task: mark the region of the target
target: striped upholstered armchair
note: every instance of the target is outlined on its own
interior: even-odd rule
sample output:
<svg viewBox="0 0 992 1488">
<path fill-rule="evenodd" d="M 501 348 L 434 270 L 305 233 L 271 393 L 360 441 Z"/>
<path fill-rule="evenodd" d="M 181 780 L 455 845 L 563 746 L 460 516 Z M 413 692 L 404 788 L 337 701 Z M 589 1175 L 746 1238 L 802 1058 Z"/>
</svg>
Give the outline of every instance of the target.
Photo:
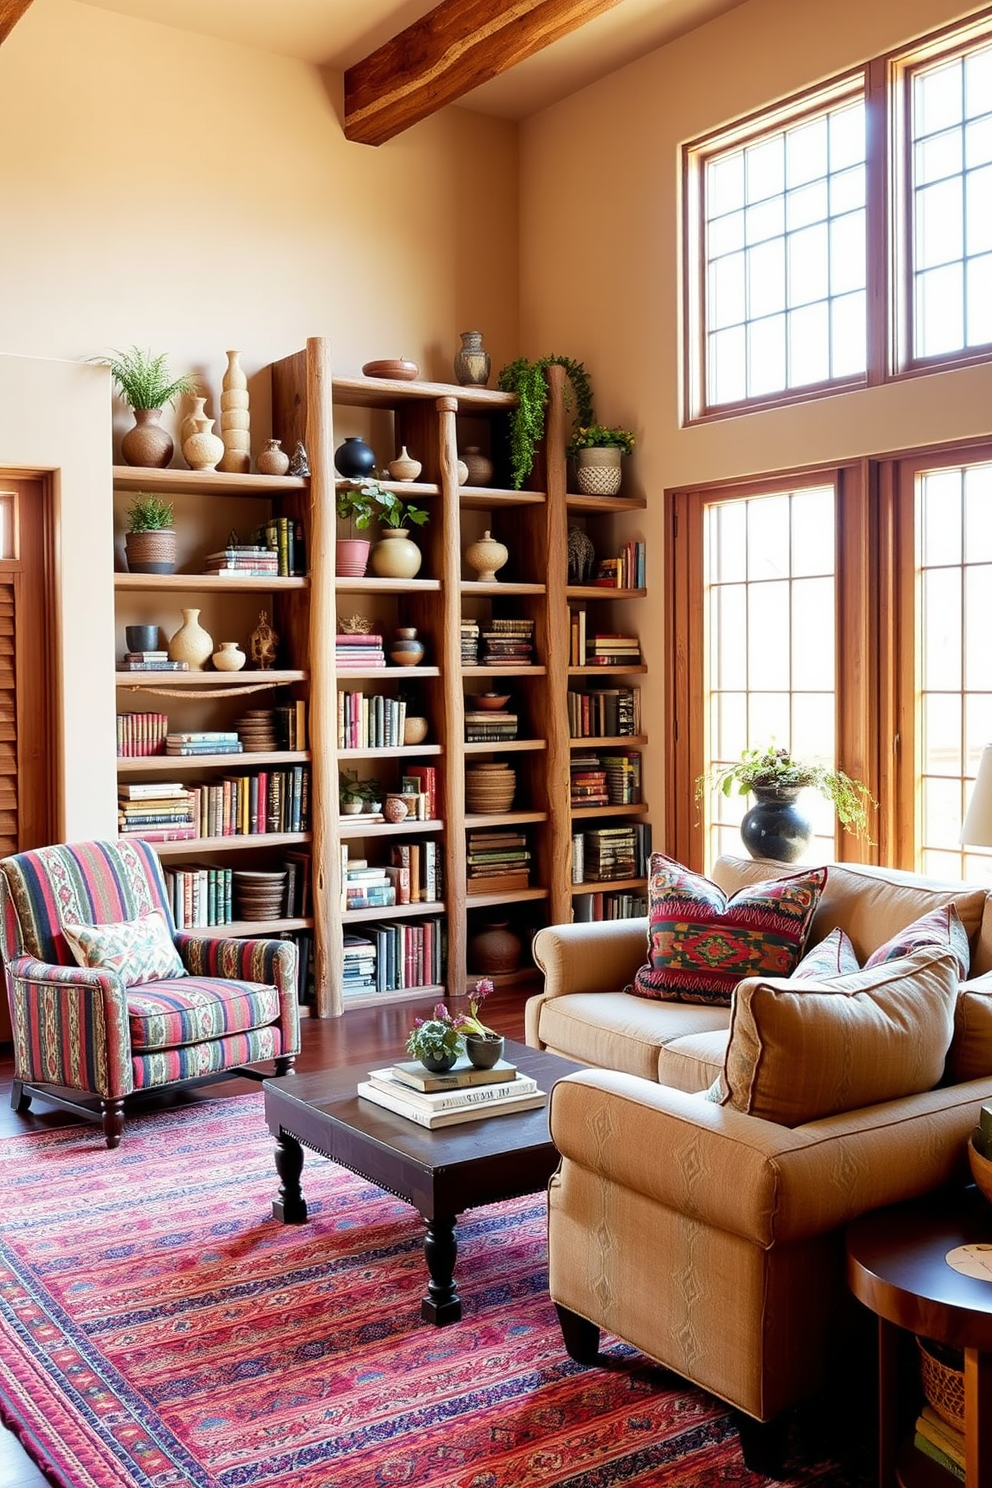
<svg viewBox="0 0 992 1488">
<path fill-rule="evenodd" d="M 299 1045 L 295 944 L 284 940 L 216 938 L 175 931 L 157 854 L 139 838 L 49 846 L 0 860 L 0 937 L 13 1031 L 15 1071 L 11 1106 L 26 1111 L 34 1094 L 102 1123 L 107 1147 L 117 1147 L 123 1134 L 125 1099 L 135 1092 L 225 1078 L 236 1072 L 260 1077 L 290 1073 Z M 271 1061 L 275 1067 L 264 1072 L 245 1067 Z"/>
</svg>

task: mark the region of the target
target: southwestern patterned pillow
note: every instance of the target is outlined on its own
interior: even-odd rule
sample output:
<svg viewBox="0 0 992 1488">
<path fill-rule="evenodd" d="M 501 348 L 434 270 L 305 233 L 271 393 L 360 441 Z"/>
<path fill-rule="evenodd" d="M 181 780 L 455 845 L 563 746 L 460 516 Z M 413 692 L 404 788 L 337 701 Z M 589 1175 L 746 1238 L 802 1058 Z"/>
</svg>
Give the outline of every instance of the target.
<svg viewBox="0 0 992 1488">
<path fill-rule="evenodd" d="M 157 909 L 135 920 L 97 925 L 66 923 L 61 928 L 79 966 L 112 970 L 120 976 L 126 986 L 187 975 L 162 912 Z"/>
<path fill-rule="evenodd" d="M 962 979 L 967 977 L 970 964 L 970 946 L 968 936 L 953 902 L 928 912 L 894 935 L 870 955 L 865 964 L 867 969 L 904 957 L 921 948 L 950 948 L 956 954 Z"/>
<path fill-rule="evenodd" d="M 792 974 L 792 980 L 822 980 L 855 973 L 860 970 L 857 955 L 849 936 L 838 925 L 799 961 Z"/>
<path fill-rule="evenodd" d="M 743 977 L 762 975 L 789 977 L 797 964 L 827 876 L 826 867 L 810 869 L 779 880 L 750 884 L 729 899 L 718 886 L 659 852 L 650 857 L 648 963 L 639 969 L 630 991 L 645 998 L 729 1006 L 734 988 Z"/>
</svg>

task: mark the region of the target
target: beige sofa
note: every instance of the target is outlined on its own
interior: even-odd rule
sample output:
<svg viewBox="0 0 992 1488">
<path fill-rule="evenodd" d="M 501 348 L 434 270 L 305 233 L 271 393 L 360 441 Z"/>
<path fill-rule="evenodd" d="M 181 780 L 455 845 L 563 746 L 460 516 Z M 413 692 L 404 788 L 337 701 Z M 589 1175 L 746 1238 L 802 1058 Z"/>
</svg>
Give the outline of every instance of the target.
<svg viewBox="0 0 992 1488">
<path fill-rule="evenodd" d="M 563 1159 L 549 1193 L 550 1286 L 570 1354 L 593 1363 L 601 1327 L 733 1405 L 755 1422 L 767 1423 L 828 1384 L 846 1342 L 846 1326 L 857 1311 L 844 1282 L 844 1226 L 862 1212 L 919 1195 L 967 1176 L 966 1139 L 982 1102 L 992 1098 L 992 980 L 975 984 L 992 966 L 992 913 L 985 888 L 854 865 L 832 865 L 807 944 L 815 944 L 838 924 L 848 932 L 860 959 L 932 908 L 953 901 L 969 933 L 972 955 L 969 981 L 958 988 L 954 959 L 947 957 L 947 1030 L 954 1017 L 954 1037 L 939 1088 L 789 1127 L 706 1099 L 703 1091 L 723 1067 L 730 1017 L 728 1009 L 640 999 L 622 990 L 647 957 L 647 920 L 587 923 L 543 929 L 533 946 L 546 983 L 526 1008 L 527 1041 L 595 1067 L 556 1083 L 550 1102 L 551 1132 Z M 724 857 L 711 875 L 726 892 L 796 870 L 785 865 Z M 762 1466 L 761 1431 L 743 1435 L 749 1465 Z"/>
</svg>

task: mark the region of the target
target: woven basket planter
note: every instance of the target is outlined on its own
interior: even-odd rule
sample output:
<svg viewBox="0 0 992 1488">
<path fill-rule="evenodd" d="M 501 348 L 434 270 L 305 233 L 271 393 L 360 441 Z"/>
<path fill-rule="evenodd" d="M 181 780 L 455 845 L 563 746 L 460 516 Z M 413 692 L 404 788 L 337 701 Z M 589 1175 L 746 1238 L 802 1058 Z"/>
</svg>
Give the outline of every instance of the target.
<svg viewBox="0 0 992 1488">
<path fill-rule="evenodd" d="M 923 1392 L 928 1403 L 940 1418 L 957 1431 L 964 1431 L 964 1385 L 963 1358 L 960 1351 L 918 1336 L 917 1341 L 920 1357 Z"/>
<path fill-rule="evenodd" d="M 617 446 L 596 446 L 579 449 L 576 454 L 576 476 L 580 493 L 589 495 L 614 496 L 619 492 L 622 478 L 622 451 Z"/>
<path fill-rule="evenodd" d="M 171 574 L 176 567 L 177 549 L 176 530 L 169 528 L 128 532 L 125 536 L 125 547 L 129 572 Z"/>
</svg>

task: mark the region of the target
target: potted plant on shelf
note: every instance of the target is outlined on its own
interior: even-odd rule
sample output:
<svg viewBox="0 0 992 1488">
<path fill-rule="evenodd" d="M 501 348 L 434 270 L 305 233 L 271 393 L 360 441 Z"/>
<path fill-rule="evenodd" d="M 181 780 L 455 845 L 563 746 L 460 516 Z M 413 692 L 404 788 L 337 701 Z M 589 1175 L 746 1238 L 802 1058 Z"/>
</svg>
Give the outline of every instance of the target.
<svg viewBox="0 0 992 1488">
<path fill-rule="evenodd" d="M 349 522 L 359 531 L 367 529 L 379 509 L 379 495 L 386 490 L 377 481 L 365 478 L 338 482 L 336 493 L 336 514 L 339 520 Z M 369 539 L 351 536 L 336 539 L 335 572 L 338 577 L 361 577 L 365 575 L 371 543 Z"/>
<path fill-rule="evenodd" d="M 374 498 L 377 509 L 375 513 L 381 529 L 381 539 L 371 548 L 370 561 L 373 573 L 380 577 L 410 579 L 420 571 L 422 556 L 419 548 L 409 537 L 409 525 L 422 526 L 429 520 L 429 512 L 403 500 L 387 488 L 379 486 Z"/>
<path fill-rule="evenodd" d="M 163 501 L 154 495 L 138 491 L 128 510 L 129 527 L 125 537 L 125 548 L 129 572 L 135 573 L 166 574 L 174 572 L 176 564 L 177 540 L 173 522 L 173 503 Z"/>
<path fill-rule="evenodd" d="M 360 779 L 354 771 L 339 771 L 339 804 L 343 813 L 354 815 L 364 811 L 371 812 L 379 810 L 382 797 L 382 785 L 376 778 Z"/>
<path fill-rule="evenodd" d="M 163 468 L 169 464 L 175 447 L 172 437 L 159 423 L 165 405 L 173 405 L 180 395 L 196 393 L 196 379 L 186 375 L 173 379 L 168 369 L 166 354 L 153 355 L 150 351 L 134 346 L 126 351 L 115 351 L 111 357 L 101 359 L 101 364 L 108 367 L 121 397 L 135 415 L 135 426 L 124 435 L 121 444 L 121 457 L 127 465 Z"/>
<path fill-rule="evenodd" d="M 536 449 L 544 434 L 548 386 L 545 372 L 547 367 L 553 364 L 563 367 L 574 398 L 575 421 L 581 428 L 594 425 L 593 397 L 588 376 L 582 363 L 559 355 L 550 355 L 533 362 L 521 357 L 503 367 L 498 374 L 498 385 L 501 390 L 517 394 L 517 405 L 510 413 L 510 452 L 511 480 L 515 489 L 520 489 L 533 467 Z"/>
<path fill-rule="evenodd" d="M 474 991 L 470 996 L 470 1014 L 460 1016 L 459 1026 L 464 1038 L 465 1051 L 472 1065 L 477 1068 L 492 1068 L 503 1056 L 504 1042 L 503 1037 L 480 1020 L 479 1011 L 482 1001 L 494 991 L 494 984 L 491 978 L 484 977 L 477 980 Z"/>
<path fill-rule="evenodd" d="M 462 1051 L 463 1041 L 460 1029 L 461 1019 L 452 1016 L 443 1003 L 434 1006 L 432 1016 L 428 1019 L 415 1019 L 414 1026 L 407 1038 L 405 1047 L 408 1053 L 418 1060 L 430 1071 L 440 1073 L 452 1068 Z"/>
<path fill-rule="evenodd" d="M 719 790 L 729 798 L 736 786 L 738 795 L 754 794 L 757 803 L 745 814 L 740 827 L 742 839 L 751 857 L 793 862 L 801 856 L 812 837 L 812 826 L 795 804 L 801 790 L 811 787 L 832 803 L 843 828 L 868 841 L 868 808 L 876 804 L 867 787 L 844 772 L 815 762 L 796 760 L 789 750 L 770 744 L 763 749 L 745 749 L 740 759 L 730 764 L 717 766 L 696 779 L 695 796 L 697 804 L 708 790 Z"/>
<path fill-rule="evenodd" d="M 567 448 L 567 455 L 575 461 L 578 488 L 582 494 L 613 496 L 619 492 L 622 476 L 621 462 L 623 454 L 630 455 L 635 443 L 635 436 L 628 430 L 592 424 L 577 428 Z"/>
</svg>

